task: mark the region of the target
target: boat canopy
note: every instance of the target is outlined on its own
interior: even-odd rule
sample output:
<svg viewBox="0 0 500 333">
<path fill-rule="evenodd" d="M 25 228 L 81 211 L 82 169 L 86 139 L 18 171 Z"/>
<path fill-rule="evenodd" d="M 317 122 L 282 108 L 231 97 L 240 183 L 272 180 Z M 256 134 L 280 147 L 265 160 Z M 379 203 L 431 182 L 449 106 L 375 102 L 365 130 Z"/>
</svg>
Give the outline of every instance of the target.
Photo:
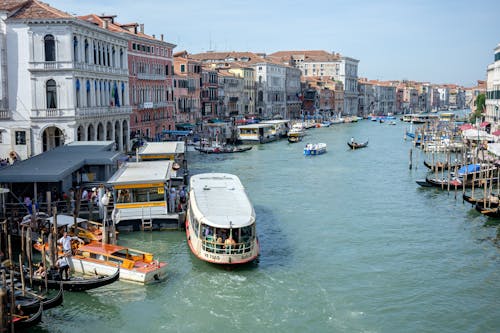
<svg viewBox="0 0 500 333">
<path fill-rule="evenodd" d="M 194 217 L 202 223 L 218 228 L 239 228 L 251 225 L 255 222 L 255 213 L 253 208 L 241 182 L 237 176 L 223 173 L 207 173 L 205 174 L 193 175 L 190 180 L 190 202 Z"/>
<path fill-rule="evenodd" d="M 459 175 L 464 175 L 470 173 L 476 172 L 480 170 L 480 164 L 472 164 L 465 166 L 461 167 L 458 171 Z"/>
</svg>

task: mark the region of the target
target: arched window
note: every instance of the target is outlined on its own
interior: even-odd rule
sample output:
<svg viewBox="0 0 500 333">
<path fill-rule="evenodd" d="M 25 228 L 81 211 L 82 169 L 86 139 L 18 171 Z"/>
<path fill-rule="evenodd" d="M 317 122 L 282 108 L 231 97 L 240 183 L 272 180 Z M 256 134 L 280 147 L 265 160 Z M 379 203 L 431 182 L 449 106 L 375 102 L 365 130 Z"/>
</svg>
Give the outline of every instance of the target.
<svg viewBox="0 0 500 333">
<path fill-rule="evenodd" d="M 86 38 L 84 42 L 85 52 L 85 63 L 89 64 L 89 44 L 87 39 Z"/>
<path fill-rule="evenodd" d="M 93 44 L 93 51 L 94 59 L 93 63 L 96 64 L 98 64 L 98 60 L 97 56 L 98 58 L 97 51 L 97 46 L 95 42 Z"/>
<path fill-rule="evenodd" d="M 120 60 L 119 58 L 120 62 L 120 68 L 124 68 L 123 57 L 123 49 L 120 49 Z"/>
<path fill-rule="evenodd" d="M 52 79 L 51 79 L 47 81 L 46 86 L 46 94 L 47 108 L 50 109 L 56 109 L 57 107 L 57 98 L 56 89 L 57 91 L 56 82 Z"/>
<path fill-rule="evenodd" d="M 45 61 L 54 61 L 56 60 L 55 51 L 55 40 L 53 35 L 46 35 L 44 38 L 45 59 Z"/>
<path fill-rule="evenodd" d="M 76 106 L 77 108 L 80 107 L 80 82 L 78 78 L 76 81 L 75 87 L 76 85 Z"/>
<path fill-rule="evenodd" d="M 87 80 L 86 83 L 86 99 L 87 107 L 90 107 L 91 105 L 91 85 L 89 80 Z"/>
<path fill-rule="evenodd" d="M 106 47 L 107 62 L 106 64 L 107 66 L 111 66 L 110 58 L 110 54 L 109 47 Z"/>
<path fill-rule="evenodd" d="M 121 84 L 121 97 L 122 105 L 125 105 L 125 86 L 123 82 Z"/>
<path fill-rule="evenodd" d="M 78 62 L 79 61 L 78 52 L 78 40 L 76 36 L 74 36 L 73 41 L 73 48 L 74 58 L 74 62 Z"/>
</svg>

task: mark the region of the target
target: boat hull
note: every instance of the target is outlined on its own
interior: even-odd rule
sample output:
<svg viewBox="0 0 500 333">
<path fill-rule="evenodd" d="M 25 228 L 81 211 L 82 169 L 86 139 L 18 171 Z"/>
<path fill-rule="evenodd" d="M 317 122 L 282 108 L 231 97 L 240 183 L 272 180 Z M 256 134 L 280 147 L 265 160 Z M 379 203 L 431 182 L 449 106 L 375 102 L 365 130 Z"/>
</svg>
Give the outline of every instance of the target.
<svg viewBox="0 0 500 333">
<path fill-rule="evenodd" d="M 167 273 L 167 265 L 164 263 L 153 263 L 149 266 L 159 266 L 153 270 L 145 272 L 134 269 L 130 269 L 120 268 L 119 279 L 125 281 L 141 283 L 145 284 L 164 279 Z M 112 275 L 116 273 L 117 267 L 114 265 L 109 265 L 90 258 L 76 256 L 72 256 L 69 261 L 71 268 L 76 272 L 84 274 Z"/>
<path fill-rule="evenodd" d="M 224 249 L 217 250 L 213 252 L 207 251 L 202 250 L 202 240 L 197 237 L 191 231 L 188 223 L 189 219 L 186 219 L 186 235 L 191 252 L 200 260 L 215 264 L 226 265 L 239 265 L 248 263 L 254 261 L 258 257 L 259 253 L 259 244 L 257 239 L 256 239 L 251 251 L 238 254 L 226 254 Z"/>
</svg>

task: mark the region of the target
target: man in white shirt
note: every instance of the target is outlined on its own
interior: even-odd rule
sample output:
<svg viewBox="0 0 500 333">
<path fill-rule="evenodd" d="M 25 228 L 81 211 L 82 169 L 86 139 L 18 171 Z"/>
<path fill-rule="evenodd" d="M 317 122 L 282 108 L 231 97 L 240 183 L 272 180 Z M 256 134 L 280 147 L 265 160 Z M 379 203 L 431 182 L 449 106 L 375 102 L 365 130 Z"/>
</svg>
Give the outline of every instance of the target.
<svg viewBox="0 0 500 333">
<path fill-rule="evenodd" d="M 66 257 L 64 256 L 60 256 L 56 262 L 56 267 L 58 268 L 60 277 L 62 281 L 63 280 L 69 280 L 69 263 Z M 64 274 L 66 278 L 65 279 L 63 278 L 63 274 Z"/>
<path fill-rule="evenodd" d="M 82 244 L 84 243 L 83 240 L 75 236 L 72 236 L 74 237 L 68 235 L 67 232 L 64 232 L 63 237 L 58 240 L 57 243 L 62 245 L 62 249 L 65 255 L 72 255 L 72 251 L 71 242 L 72 240 L 76 240 L 80 242 Z"/>
</svg>

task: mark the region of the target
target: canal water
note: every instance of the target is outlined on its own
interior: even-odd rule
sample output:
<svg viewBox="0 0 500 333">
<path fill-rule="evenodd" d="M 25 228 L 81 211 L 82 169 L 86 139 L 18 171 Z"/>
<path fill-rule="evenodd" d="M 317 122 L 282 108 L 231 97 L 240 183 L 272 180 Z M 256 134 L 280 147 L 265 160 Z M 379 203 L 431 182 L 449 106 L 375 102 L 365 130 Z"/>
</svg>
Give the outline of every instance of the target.
<svg viewBox="0 0 500 333">
<path fill-rule="evenodd" d="M 244 154 L 202 155 L 196 152 L 188 153 L 191 173 L 210 172 L 225 172 L 237 174 L 245 186 L 256 211 L 261 252 L 258 262 L 239 268 L 224 268 L 199 261 L 190 252 L 183 232 L 141 232 L 120 234 L 120 244 L 152 252 L 169 263 L 169 275 L 166 281 L 145 286 L 120 282 L 84 293 L 65 293 L 64 306 L 46 312 L 44 320 L 38 331 L 63 332 L 413 332 L 494 332 L 500 328 L 499 304 L 500 290 L 500 251 L 491 240 L 496 236 L 496 228 L 483 226 L 488 220 L 462 202 L 460 194 L 419 187 L 414 181 L 424 176 L 423 156 L 413 152 L 413 169 L 409 169 L 410 143 L 403 140 L 405 124 L 397 120 L 396 126 L 365 120 L 359 122 L 309 130 L 304 142 L 290 145 L 286 140 L 257 146 Z M 326 155 L 303 157 L 303 147 L 308 142 L 325 142 L 329 146 Z M 345 144 L 352 136 L 358 141 L 369 140 L 368 148 L 352 151 Z"/>
</svg>

